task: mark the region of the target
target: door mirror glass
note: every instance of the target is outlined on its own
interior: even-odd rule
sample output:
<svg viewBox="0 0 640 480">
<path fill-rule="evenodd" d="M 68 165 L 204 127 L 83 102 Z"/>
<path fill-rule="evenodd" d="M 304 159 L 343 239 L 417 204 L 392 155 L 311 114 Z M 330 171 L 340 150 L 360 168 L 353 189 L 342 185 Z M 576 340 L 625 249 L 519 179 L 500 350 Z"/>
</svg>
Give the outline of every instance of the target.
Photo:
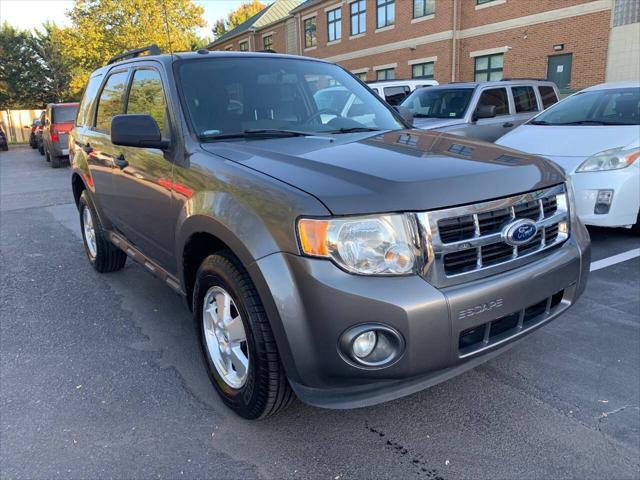
<svg viewBox="0 0 640 480">
<path fill-rule="evenodd" d="M 152 148 L 165 149 L 169 147 L 169 142 L 162 139 L 160 130 L 158 125 L 154 118 L 149 115 L 125 114 L 112 116 L 111 125 L 111 141 L 114 145 L 144 148 Z"/>
<path fill-rule="evenodd" d="M 492 118 L 496 116 L 496 109 L 495 105 L 479 105 L 476 109 L 474 116 L 475 120 L 480 119 Z"/>
</svg>

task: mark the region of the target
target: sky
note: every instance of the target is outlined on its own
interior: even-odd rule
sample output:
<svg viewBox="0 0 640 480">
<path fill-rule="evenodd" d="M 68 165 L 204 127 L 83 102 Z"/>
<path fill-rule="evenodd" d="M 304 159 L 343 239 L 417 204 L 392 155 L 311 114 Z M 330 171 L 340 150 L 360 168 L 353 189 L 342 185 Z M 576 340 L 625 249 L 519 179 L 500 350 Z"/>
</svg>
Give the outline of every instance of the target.
<svg viewBox="0 0 640 480">
<path fill-rule="evenodd" d="M 68 25 L 65 15 L 65 11 L 71 8 L 74 0 L 0 0 L 0 23 L 7 21 L 10 25 L 24 29 L 32 29 L 47 21 L 52 21 L 59 25 Z M 205 11 L 204 16 L 208 26 L 197 33 L 205 37 L 212 38 L 211 29 L 217 19 L 223 18 L 242 3 L 242 0 L 193 0 L 198 4 L 204 7 Z"/>
</svg>

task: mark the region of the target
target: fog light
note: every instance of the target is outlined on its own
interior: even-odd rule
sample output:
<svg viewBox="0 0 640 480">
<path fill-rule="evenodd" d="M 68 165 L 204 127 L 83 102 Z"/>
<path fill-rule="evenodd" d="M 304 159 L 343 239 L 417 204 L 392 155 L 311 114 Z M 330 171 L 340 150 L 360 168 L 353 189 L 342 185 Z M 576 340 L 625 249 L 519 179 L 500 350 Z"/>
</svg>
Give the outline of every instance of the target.
<svg viewBox="0 0 640 480">
<path fill-rule="evenodd" d="M 371 354 L 374 349 L 376 345 L 377 338 L 377 334 L 373 331 L 367 331 L 357 336 L 353 343 L 352 347 L 354 355 L 359 358 L 364 358 Z"/>
<path fill-rule="evenodd" d="M 597 196 L 594 212 L 596 214 L 605 214 L 609 212 L 612 201 L 612 199 L 614 192 L 613 190 L 599 190 Z"/>
</svg>

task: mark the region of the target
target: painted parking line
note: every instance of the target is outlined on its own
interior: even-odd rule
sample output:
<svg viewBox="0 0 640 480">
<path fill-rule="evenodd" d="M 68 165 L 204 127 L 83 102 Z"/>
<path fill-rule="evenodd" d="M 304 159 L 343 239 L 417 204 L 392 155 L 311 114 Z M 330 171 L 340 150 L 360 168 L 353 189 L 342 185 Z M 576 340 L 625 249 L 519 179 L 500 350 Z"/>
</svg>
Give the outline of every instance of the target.
<svg viewBox="0 0 640 480">
<path fill-rule="evenodd" d="M 596 261 L 591 263 L 590 271 L 594 271 L 602 269 L 613 265 L 619 263 L 633 259 L 640 256 L 640 248 L 636 248 L 607 258 Z"/>
</svg>

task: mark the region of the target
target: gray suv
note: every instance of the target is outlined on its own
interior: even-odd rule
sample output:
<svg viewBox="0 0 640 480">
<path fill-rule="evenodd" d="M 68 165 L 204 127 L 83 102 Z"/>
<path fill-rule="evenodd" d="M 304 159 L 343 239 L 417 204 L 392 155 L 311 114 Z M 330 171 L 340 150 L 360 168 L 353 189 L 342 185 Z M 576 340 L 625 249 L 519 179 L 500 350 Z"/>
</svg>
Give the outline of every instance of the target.
<svg viewBox="0 0 640 480">
<path fill-rule="evenodd" d="M 207 372 L 224 402 L 244 418 L 264 418 L 287 406 L 295 396 L 312 405 L 330 408 L 360 407 L 394 399 L 445 380 L 490 359 L 569 308 L 585 289 L 590 253 L 588 233 L 573 213 L 572 194 L 562 171 L 542 158 L 457 136 L 409 129 L 396 111 L 340 66 L 314 59 L 273 54 L 207 51 L 161 55 L 152 47 L 120 55 L 91 75 L 70 139 L 72 182 L 87 258 L 98 272 L 119 271 L 130 257 L 186 299 L 198 331 Z M 331 86 L 343 86 L 361 102 L 356 116 L 317 105 L 313 93 Z"/>
<path fill-rule="evenodd" d="M 415 128 L 443 131 L 493 142 L 514 128 L 522 124 L 540 112 L 558 101 L 558 90 L 553 82 L 538 80 L 504 80 L 478 83 L 455 83 L 417 89 L 400 104 L 410 110 L 414 118 L 413 124 Z"/>
</svg>

